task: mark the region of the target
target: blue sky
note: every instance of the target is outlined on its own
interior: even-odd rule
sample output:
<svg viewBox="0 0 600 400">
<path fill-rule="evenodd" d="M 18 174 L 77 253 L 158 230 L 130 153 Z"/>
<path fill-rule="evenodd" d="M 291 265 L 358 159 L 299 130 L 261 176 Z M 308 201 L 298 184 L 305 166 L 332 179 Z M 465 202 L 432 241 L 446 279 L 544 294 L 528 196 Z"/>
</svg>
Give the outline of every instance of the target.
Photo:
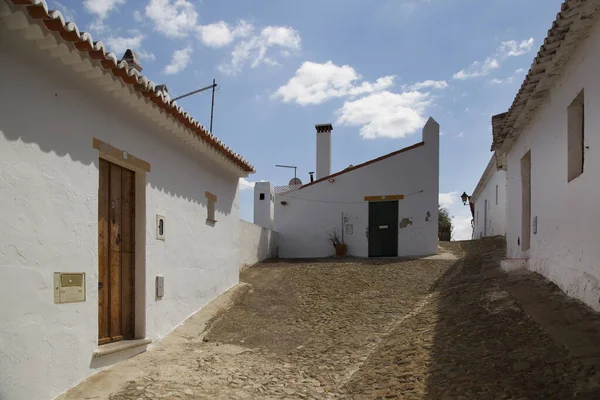
<svg viewBox="0 0 600 400">
<path fill-rule="evenodd" d="M 273 167 L 277 164 L 297 165 L 299 177 L 306 182 L 309 171 L 315 171 L 315 124 L 333 122 L 332 168 L 334 172 L 420 141 L 420 129 L 430 115 L 441 124 L 440 200 L 455 217 L 455 236 L 460 239 L 470 237 L 470 212 L 457 198 L 464 191 L 471 194 L 491 156 L 491 115 L 507 111 L 560 7 L 561 0 L 319 0 L 266 0 L 262 1 L 232 0 L 48 0 L 49 7 L 57 9 L 119 56 L 129 47 L 138 53 L 146 75 L 156 83 L 166 83 L 173 97 L 210 84 L 215 77 L 218 84 L 213 133 L 250 161 L 258 171 L 242 184 L 240 211 L 242 218 L 252 221 L 252 182 L 265 179 L 279 186 L 288 182 L 294 172 Z M 179 104 L 204 125 L 209 126 L 210 92 L 181 100 Z"/>
</svg>

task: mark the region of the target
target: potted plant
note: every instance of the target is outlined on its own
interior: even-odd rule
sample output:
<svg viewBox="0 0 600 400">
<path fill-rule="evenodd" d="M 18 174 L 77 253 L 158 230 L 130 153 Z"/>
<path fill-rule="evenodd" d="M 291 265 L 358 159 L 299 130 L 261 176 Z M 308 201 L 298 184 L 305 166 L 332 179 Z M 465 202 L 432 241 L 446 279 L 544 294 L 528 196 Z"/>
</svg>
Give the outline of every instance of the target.
<svg viewBox="0 0 600 400">
<path fill-rule="evenodd" d="M 345 256 L 347 252 L 347 244 L 344 243 L 342 238 L 341 240 L 339 236 L 336 229 L 335 229 L 330 233 L 329 234 L 328 239 L 329 241 L 333 246 L 335 250 L 336 254 L 336 256 Z"/>
</svg>

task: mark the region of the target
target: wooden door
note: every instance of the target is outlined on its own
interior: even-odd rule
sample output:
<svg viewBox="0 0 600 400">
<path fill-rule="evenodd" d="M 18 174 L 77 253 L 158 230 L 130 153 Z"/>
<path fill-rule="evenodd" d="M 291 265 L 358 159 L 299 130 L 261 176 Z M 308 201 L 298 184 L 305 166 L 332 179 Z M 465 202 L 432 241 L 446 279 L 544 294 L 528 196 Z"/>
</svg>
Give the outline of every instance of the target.
<svg viewBox="0 0 600 400">
<path fill-rule="evenodd" d="M 396 257 L 398 253 L 398 201 L 390 201 L 386 202 L 369 202 L 369 257 Z"/>
<path fill-rule="evenodd" d="M 99 247 L 98 259 L 99 265 L 98 288 L 99 293 L 98 298 L 98 341 L 100 345 L 124 339 L 134 339 L 134 281 L 135 243 L 134 239 L 135 213 L 135 193 L 134 172 L 100 158 L 99 181 L 98 243 Z"/>
</svg>

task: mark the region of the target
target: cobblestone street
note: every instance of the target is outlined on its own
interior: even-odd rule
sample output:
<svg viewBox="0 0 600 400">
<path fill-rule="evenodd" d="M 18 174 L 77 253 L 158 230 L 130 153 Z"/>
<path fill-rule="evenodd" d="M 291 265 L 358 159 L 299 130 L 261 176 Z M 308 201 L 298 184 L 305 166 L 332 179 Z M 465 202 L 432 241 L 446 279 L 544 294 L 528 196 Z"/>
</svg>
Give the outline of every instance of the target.
<svg viewBox="0 0 600 400">
<path fill-rule="evenodd" d="M 474 242 L 445 243 L 444 252 L 457 256 L 414 260 L 345 260 L 277 261 L 260 264 L 243 272 L 241 280 L 249 285 L 231 307 L 218 316 L 204 333 L 193 330 L 193 316 L 184 332 L 175 332 L 153 349 L 93 377 L 68 393 L 63 399 L 99 398 L 122 399 L 238 399 L 243 398 L 338 399 L 541 399 L 600 399 L 600 317 L 579 303 L 568 299 L 554 286 L 537 275 L 526 272 L 506 274 L 499 269 L 499 261 L 504 253 L 502 239 L 485 239 Z"/>
</svg>

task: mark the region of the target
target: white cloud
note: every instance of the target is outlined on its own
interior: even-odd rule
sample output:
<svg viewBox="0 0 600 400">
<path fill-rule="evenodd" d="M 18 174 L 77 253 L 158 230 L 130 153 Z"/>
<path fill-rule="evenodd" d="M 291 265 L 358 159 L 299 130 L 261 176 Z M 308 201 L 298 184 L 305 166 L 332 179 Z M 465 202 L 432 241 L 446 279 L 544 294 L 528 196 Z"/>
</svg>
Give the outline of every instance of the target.
<svg viewBox="0 0 600 400">
<path fill-rule="evenodd" d="M 109 12 L 116 8 L 119 4 L 123 4 L 126 0 L 84 0 L 83 4 L 87 11 L 91 13 L 95 14 L 101 19 L 105 18 Z"/>
<path fill-rule="evenodd" d="M 224 21 L 220 21 L 210 24 L 198 27 L 198 38 L 207 46 L 217 48 L 226 46 L 232 43 L 235 39 L 249 36 L 252 32 L 254 28 L 251 24 L 241 19 L 236 26 L 232 27 Z"/>
<path fill-rule="evenodd" d="M 154 29 L 159 32 L 170 38 L 178 38 L 187 36 L 192 30 L 196 29 L 196 24 L 198 15 L 192 3 L 185 0 L 151 0 L 145 9 L 146 16 L 154 23 Z"/>
<path fill-rule="evenodd" d="M 452 232 L 452 240 L 470 240 L 472 237 L 472 228 L 471 223 L 472 217 L 469 210 L 464 211 L 466 212 L 460 213 L 463 215 L 453 217 L 452 220 L 453 231 Z M 464 207 L 468 209 L 468 206 L 464 206 Z"/>
<path fill-rule="evenodd" d="M 255 185 L 256 182 L 253 182 L 248 180 L 244 178 L 240 178 L 239 181 L 239 189 L 242 190 L 246 190 L 253 189 Z"/>
<path fill-rule="evenodd" d="M 252 181 L 249 180 L 245 178 L 240 178 L 239 181 L 239 189 L 242 190 L 247 190 L 254 189 L 254 187 L 257 182 Z M 258 182 L 267 182 L 264 180 L 260 180 Z"/>
<path fill-rule="evenodd" d="M 490 83 L 496 85 L 513 83 L 516 77 L 517 77 L 522 74 L 526 70 L 523 68 L 519 68 L 510 76 L 504 79 L 496 78 L 490 80 Z"/>
<path fill-rule="evenodd" d="M 379 137 L 396 138 L 402 138 L 422 128 L 426 121 L 424 113 L 426 109 L 431 103 L 429 94 L 416 91 L 404 92 L 399 94 L 386 91 L 374 93 L 353 101 L 346 101 L 338 111 L 337 123 L 349 126 L 361 126 L 360 135 L 366 139 L 374 139 Z"/>
<path fill-rule="evenodd" d="M 60 11 L 66 21 L 74 21 L 75 19 L 76 12 L 72 9 L 66 6 L 60 2 L 58 1 L 54 1 L 55 8 L 59 11 Z"/>
<path fill-rule="evenodd" d="M 231 53 L 231 61 L 227 63 L 219 65 L 218 69 L 225 74 L 234 75 L 240 71 L 248 62 L 251 68 L 255 68 L 261 64 L 273 65 L 277 65 L 277 61 L 267 55 L 268 51 L 273 47 L 277 47 L 282 51 L 296 51 L 300 49 L 301 39 L 299 33 L 291 27 L 281 26 L 266 26 L 259 34 L 250 37 L 237 43 Z"/>
<path fill-rule="evenodd" d="M 111 36 L 106 40 L 107 47 L 110 51 L 114 53 L 118 56 L 122 55 L 127 49 L 131 49 L 137 53 L 137 49 L 141 48 L 141 45 L 145 35 L 139 34 L 131 37 Z"/>
<path fill-rule="evenodd" d="M 458 199 L 458 192 L 454 191 L 455 192 L 443 193 L 439 193 L 439 199 L 438 201 L 440 206 L 444 207 L 448 207 L 454 204 Z"/>
<path fill-rule="evenodd" d="M 354 96 L 382 91 L 393 85 L 394 76 L 386 76 L 378 79 L 373 83 L 365 81 L 361 82 L 362 77 L 349 65 L 337 66 L 331 61 L 321 64 L 307 61 L 303 63 L 292 78 L 275 92 L 272 97 L 281 99 L 285 102 L 294 102 L 301 105 L 320 104 L 330 99 L 348 96 Z"/>
<path fill-rule="evenodd" d="M 155 55 L 151 52 L 149 52 L 142 50 L 138 50 L 140 51 L 136 51 L 136 53 L 141 60 L 144 60 L 155 61 L 156 59 Z"/>
<path fill-rule="evenodd" d="M 469 67 L 458 72 L 453 76 L 454 79 L 463 80 L 469 79 L 477 77 L 485 76 L 495 69 L 499 68 L 500 65 L 497 59 L 489 57 L 483 62 L 476 61 L 469 66 Z"/>
<path fill-rule="evenodd" d="M 143 17 L 142 13 L 138 10 L 135 10 L 132 15 L 134 20 L 139 23 L 143 21 Z"/>
<path fill-rule="evenodd" d="M 164 73 L 169 75 L 178 73 L 182 71 L 186 68 L 190 61 L 192 52 L 192 47 L 186 47 L 186 48 L 179 50 L 174 51 L 172 58 L 171 63 L 164 68 Z"/>
<path fill-rule="evenodd" d="M 109 50 L 114 53 L 119 57 L 123 55 L 126 50 L 129 49 L 133 50 L 141 60 L 155 60 L 155 56 L 153 53 L 143 50 L 142 45 L 145 36 L 137 31 L 135 35 L 130 37 L 112 36 L 108 37 L 106 41 L 107 46 Z"/>
<path fill-rule="evenodd" d="M 500 62 L 506 58 L 518 56 L 528 53 L 534 47 L 535 40 L 532 38 L 518 42 L 514 40 L 501 42 L 495 53 L 482 62 L 476 61 L 469 66 L 469 67 L 458 72 L 453 77 L 454 79 L 463 80 L 470 79 L 487 75 L 495 69 L 500 68 Z"/>
<path fill-rule="evenodd" d="M 507 56 L 507 57 L 523 55 L 531 51 L 534 45 L 535 41 L 533 37 L 532 38 L 518 42 L 513 40 L 502 42 L 498 49 L 498 53 L 502 56 Z"/>
<path fill-rule="evenodd" d="M 411 85 L 407 85 L 403 86 L 403 89 L 409 91 L 425 89 L 444 89 L 448 87 L 448 83 L 444 80 L 438 81 L 431 80 L 427 80 L 422 82 L 418 82 Z"/>
<path fill-rule="evenodd" d="M 464 138 L 465 136 L 464 132 L 460 132 L 457 136 L 459 138 Z"/>
</svg>

